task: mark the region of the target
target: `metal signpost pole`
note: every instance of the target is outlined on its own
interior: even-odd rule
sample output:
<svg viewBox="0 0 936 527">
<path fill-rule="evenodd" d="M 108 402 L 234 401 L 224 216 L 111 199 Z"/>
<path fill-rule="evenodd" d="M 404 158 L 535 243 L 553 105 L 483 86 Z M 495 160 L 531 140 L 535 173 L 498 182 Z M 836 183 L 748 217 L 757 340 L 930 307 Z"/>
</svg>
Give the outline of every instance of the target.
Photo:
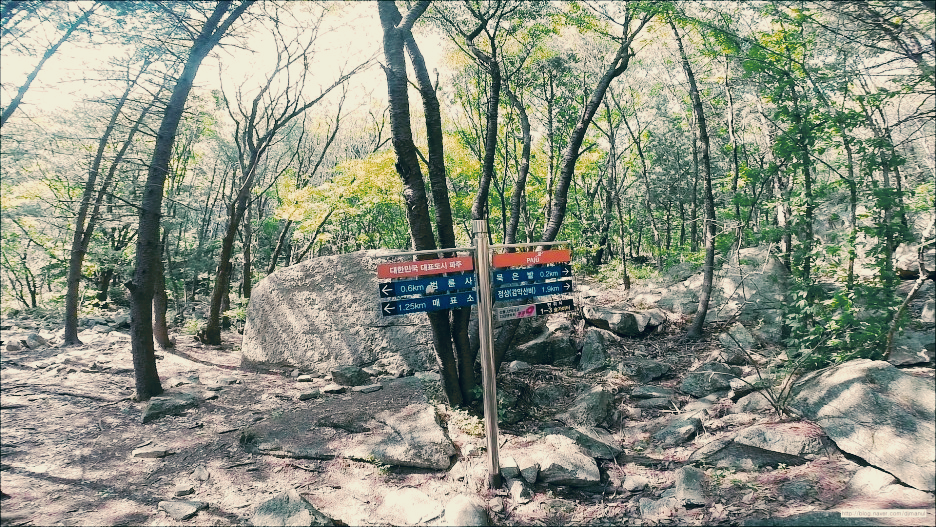
<svg viewBox="0 0 936 527">
<path fill-rule="evenodd" d="M 478 312 L 481 359 L 483 378 L 483 396 L 484 416 L 489 466 L 489 484 L 491 488 L 499 488 L 501 483 L 499 468 L 496 385 L 494 366 L 492 329 L 492 305 L 490 275 L 490 250 L 488 242 L 488 226 L 486 220 L 472 220 L 472 227 L 475 245 L 476 269 L 478 280 Z"/>
</svg>

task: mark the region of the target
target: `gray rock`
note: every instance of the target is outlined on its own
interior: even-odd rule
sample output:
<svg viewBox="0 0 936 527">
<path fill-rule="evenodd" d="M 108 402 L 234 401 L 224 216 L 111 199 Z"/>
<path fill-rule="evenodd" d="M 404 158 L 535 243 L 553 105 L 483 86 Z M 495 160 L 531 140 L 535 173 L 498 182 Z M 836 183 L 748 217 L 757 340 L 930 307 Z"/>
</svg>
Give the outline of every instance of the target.
<svg viewBox="0 0 936 527">
<path fill-rule="evenodd" d="M 179 521 L 186 520 L 195 516 L 201 510 L 208 509 L 208 504 L 200 501 L 160 501 L 157 509 L 162 510 L 175 520 Z"/>
<path fill-rule="evenodd" d="M 577 348 L 571 333 L 571 326 L 568 321 L 556 319 L 548 322 L 546 331 L 530 342 L 517 346 L 513 346 L 506 352 L 505 360 L 510 361 L 518 360 L 532 364 L 549 364 L 559 366 L 568 366 L 573 365 L 577 354 Z"/>
<path fill-rule="evenodd" d="M 480 527 L 489 525 L 488 516 L 483 501 L 476 495 L 458 494 L 446 504 L 443 521 L 445 525 L 453 526 Z"/>
<path fill-rule="evenodd" d="M 896 366 L 906 366 L 931 363 L 936 355 L 936 333 L 932 329 L 921 331 L 909 328 L 895 337 L 893 351 L 886 361 Z"/>
<path fill-rule="evenodd" d="M 739 399 L 729 410 L 730 413 L 762 413 L 775 412 L 773 407 L 764 394 L 760 392 L 753 392 Z"/>
<path fill-rule="evenodd" d="M 675 478 L 676 490 L 675 497 L 680 505 L 688 508 L 693 507 L 704 506 L 706 501 L 703 490 L 703 486 L 706 476 L 704 472 L 696 468 L 689 466 L 684 466 L 677 470 Z"/>
<path fill-rule="evenodd" d="M 119 327 L 125 327 L 129 326 L 130 320 L 131 318 L 129 313 L 123 312 L 124 313 L 119 313 L 114 316 L 113 320 L 114 326 Z"/>
<path fill-rule="evenodd" d="M 537 481 L 541 465 L 529 457 L 525 458 L 520 458 L 518 465 L 520 470 L 520 475 L 528 484 L 533 485 Z"/>
<path fill-rule="evenodd" d="M 502 477 L 511 479 L 518 478 L 520 474 L 519 466 L 513 457 L 507 456 L 500 458 L 500 473 Z"/>
<path fill-rule="evenodd" d="M 164 392 L 163 395 L 151 398 L 149 402 L 143 411 L 141 418 L 142 423 L 146 423 L 167 415 L 180 415 L 186 410 L 198 406 L 199 402 L 197 396 L 191 393 L 183 392 Z"/>
<path fill-rule="evenodd" d="M 765 373 L 761 376 L 756 375 L 751 375 L 741 378 L 733 378 L 729 381 L 729 385 L 733 393 L 732 399 L 736 400 L 757 390 L 763 389 L 773 385 L 773 380 L 771 376 Z"/>
<path fill-rule="evenodd" d="M 922 323 L 931 324 L 936 323 L 936 300 L 931 298 L 925 302 L 922 310 L 920 319 Z"/>
<path fill-rule="evenodd" d="M 112 329 L 109 325 L 103 324 L 105 325 L 95 325 L 92 329 L 95 333 L 104 334 L 111 333 Z"/>
<path fill-rule="evenodd" d="M 534 398 L 537 403 L 542 406 L 552 406 L 562 398 L 566 396 L 565 389 L 561 386 L 553 384 L 544 384 L 534 389 Z"/>
<path fill-rule="evenodd" d="M 631 393 L 631 397 L 637 399 L 666 398 L 670 398 L 675 396 L 675 392 L 669 388 L 657 386 L 636 386 Z"/>
<path fill-rule="evenodd" d="M 654 500 L 647 498 L 641 498 L 639 501 L 639 508 L 641 513 L 641 517 L 647 519 L 665 518 L 673 515 L 678 508 L 678 500 L 674 497 L 665 497 L 658 500 Z"/>
<path fill-rule="evenodd" d="M 680 391 L 696 397 L 703 397 L 714 392 L 730 389 L 729 381 L 735 376 L 727 365 L 717 362 L 708 362 L 703 364 L 685 377 L 680 385 Z"/>
<path fill-rule="evenodd" d="M 347 457 L 358 459 L 373 459 L 378 462 L 390 465 L 408 466 L 446 470 L 452 465 L 450 457 L 456 453 L 456 449 L 439 424 L 435 408 L 427 404 L 414 404 L 396 412 L 383 412 L 376 415 L 376 420 L 385 424 L 389 428 L 387 435 L 375 434 L 373 429 L 369 437 L 361 438 L 359 445 L 349 444 L 343 447 Z"/>
<path fill-rule="evenodd" d="M 296 377 L 296 381 L 299 382 L 313 382 L 314 378 L 310 375 L 297 375 Z"/>
<path fill-rule="evenodd" d="M 370 376 L 360 368 L 352 365 L 347 365 L 331 370 L 331 374 L 334 382 L 341 385 L 348 386 L 360 386 L 368 384 L 370 381 Z"/>
<path fill-rule="evenodd" d="M 555 427 L 544 430 L 547 442 L 556 445 L 565 444 L 565 438 L 569 439 L 585 453 L 593 458 L 612 460 L 623 451 L 619 442 L 606 430 L 594 427 Z"/>
<path fill-rule="evenodd" d="M 846 488 L 846 493 L 850 496 L 876 496 L 884 488 L 896 482 L 896 478 L 892 475 L 871 466 L 860 468 L 849 481 Z"/>
<path fill-rule="evenodd" d="M 602 423 L 607 419 L 613 400 L 613 395 L 603 387 L 597 386 L 586 390 L 577 397 L 570 408 L 566 412 L 556 415 L 556 418 L 571 426 L 596 426 Z"/>
<path fill-rule="evenodd" d="M 894 475 L 906 484 L 923 491 L 933 492 L 936 488 L 936 444 L 932 441 L 936 432 L 936 389 L 931 380 L 917 377 L 902 372 L 886 362 L 862 359 L 853 361 L 805 376 L 798 381 L 792 392 L 790 406 L 804 417 L 818 424 L 841 450 L 857 456 Z"/>
<path fill-rule="evenodd" d="M 639 400 L 635 403 L 635 407 L 647 409 L 666 409 L 671 410 L 675 408 L 675 402 L 669 398 L 652 398 L 650 399 L 643 399 Z"/>
<path fill-rule="evenodd" d="M 735 443 L 796 456 L 818 455 L 824 454 L 831 444 L 821 429 L 808 423 L 800 423 L 779 423 L 754 425 L 738 432 L 732 439 Z"/>
<path fill-rule="evenodd" d="M 508 373 L 515 373 L 528 370 L 531 368 L 530 364 L 522 361 L 515 361 L 510 362 L 507 367 Z"/>
<path fill-rule="evenodd" d="M 659 313 L 648 313 L 634 312 L 597 306 L 584 306 L 583 313 L 589 323 L 599 328 L 610 331 L 625 337 L 637 337 L 651 332 L 661 325 L 665 320 L 665 315 L 662 321 Z"/>
<path fill-rule="evenodd" d="M 586 486 L 600 482 L 600 476 L 597 464 L 593 458 L 583 452 L 569 439 L 561 448 L 557 448 L 552 451 L 543 459 L 538 478 L 539 481 L 558 485 L 581 486 Z"/>
<path fill-rule="evenodd" d="M 717 337 L 719 341 L 725 349 L 725 351 L 737 351 L 750 352 L 758 347 L 758 342 L 746 327 L 738 322 L 736 322 L 730 326 L 726 332 L 722 333 Z M 729 364 L 745 364 L 747 361 L 742 353 L 740 362 L 731 362 L 725 361 Z"/>
<path fill-rule="evenodd" d="M 302 393 L 298 396 L 298 401 L 304 401 L 313 399 L 321 397 L 322 393 L 318 390 L 314 390 L 310 392 Z"/>
<path fill-rule="evenodd" d="M 318 526 L 334 526 L 333 520 L 320 512 L 294 489 L 289 489 L 284 493 L 262 503 L 254 512 L 250 520 L 251 525 L 258 526 L 301 526 L 305 527 Z"/>
<path fill-rule="evenodd" d="M 25 344 L 28 348 L 33 349 L 37 349 L 48 345 L 48 341 L 43 337 L 36 333 L 30 333 L 26 338 Z"/>
<path fill-rule="evenodd" d="M 523 479 L 509 479 L 506 485 L 509 491 L 512 501 L 517 504 L 525 504 L 532 500 L 533 492 Z"/>
<path fill-rule="evenodd" d="M 649 479 L 643 476 L 637 475 L 627 475 L 621 484 L 621 487 L 628 492 L 639 492 L 645 490 L 649 485 Z"/>
<path fill-rule="evenodd" d="M 666 445 L 671 446 L 677 445 L 689 440 L 701 429 L 701 420 L 696 417 L 682 417 L 674 420 L 667 426 L 651 436 L 656 440 L 662 442 Z"/>
<path fill-rule="evenodd" d="M 628 359 L 617 365 L 615 369 L 621 373 L 643 383 L 649 382 L 659 378 L 668 373 L 671 369 L 669 365 L 648 359 L 637 358 L 635 359 Z"/>
<path fill-rule="evenodd" d="M 444 510 L 441 504 L 421 491 L 414 488 L 402 488 L 390 491 L 385 495 L 382 503 L 375 511 L 376 516 L 383 522 L 387 522 L 393 525 L 414 525 L 427 522 L 440 517 Z"/>
<path fill-rule="evenodd" d="M 195 468 L 192 475 L 198 481 L 203 481 L 201 482 L 207 481 L 210 477 L 210 473 L 204 466 L 200 465 Z"/>
<path fill-rule="evenodd" d="M 840 511 L 815 511 L 774 518 L 750 519 L 742 521 L 741 525 L 745 527 L 803 527 L 828 526 L 832 527 L 847 526 L 873 526 L 888 525 L 878 518 L 862 517 L 842 517 Z"/>
<path fill-rule="evenodd" d="M 174 376 L 167 379 L 161 383 L 164 388 L 172 388 L 184 385 L 191 384 L 199 384 L 199 376 Z"/>
<path fill-rule="evenodd" d="M 382 385 L 378 383 L 374 384 L 360 386 L 356 386 L 352 388 L 352 392 L 367 393 L 371 393 L 380 390 L 382 387 Z"/>
<path fill-rule="evenodd" d="M 801 479 L 797 480 L 787 481 L 780 485 L 780 493 L 789 498 L 802 499 L 816 494 L 815 486 L 811 481 Z"/>
<path fill-rule="evenodd" d="M 310 259 L 295 265 L 278 269 L 254 287 L 248 307 L 242 347 L 242 360 L 245 364 L 256 363 L 269 365 L 288 364 L 323 375 L 339 365 L 356 364 L 371 364 L 386 358 L 385 363 L 404 364 L 415 370 L 425 370 L 436 366 L 436 360 L 427 319 L 422 314 L 388 317 L 381 316 L 379 303 L 359 300 L 372 297 L 378 286 L 376 266 L 389 260 L 379 257 L 380 251 L 362 251 Z"/>
<path fill-rule="evenodd" d="M 606 367 L 610 358 L 608 347 L 621 341 L 620 337 L 609 331 L 593 327 L 589 327 L 585 331 L 584 341 L 579 369 L 586 372 L 590 372 L 596 370 Z"/>
<path fill-rule="evenodd" d="M 175 486 L 173 490 L 173 495 L 177 497 L 187 496 L 194 493 L 194 488 L 191 484 L 183 483 Z"/>
<path fill-rule="evenodd" d="M 6 344 L 6 350 L 15 352 L 16 351 L 20 351 L 21 349 L 21 345 L 17 342 L 10 342 Z"/>
<path fill-rule="evenodd" d="M 131 452 L 131 457 L 138 458 L 161 458 L 170 455 L 172 452 L 166 448 L 150 446 L 151 447 L 143 447 L 135 449 Z"/>
<path fill-rule="evenodd" d="M 502 513 L 505 509 L 505 502 L 503 498 L 499 497 L 496 497 L 489 500 L 488 504 L 491 510 L 496 513 Z"/>
<path fill-rule="evenodd" d="M 322 393 L 329 394 L 339 394 L 347 392 L 347 387 L 336 384 L 332 383 L 334 384 L 329 384 L 325 386 L 321 389 Z"/>
<path fill-rule="evenodd" d="M 781 464 L 789 466 L 798 466 L 808 461 L 803 457 L 762 449 L 733 441 L 731 437 L 726 437 L 709 442 L 691 454 L 688 460 L 691 463 L 702 463 L 719 467 L 726 467 L 738 470 L 752 471 L 768 466 L 776 467 Z"/>
</svg>

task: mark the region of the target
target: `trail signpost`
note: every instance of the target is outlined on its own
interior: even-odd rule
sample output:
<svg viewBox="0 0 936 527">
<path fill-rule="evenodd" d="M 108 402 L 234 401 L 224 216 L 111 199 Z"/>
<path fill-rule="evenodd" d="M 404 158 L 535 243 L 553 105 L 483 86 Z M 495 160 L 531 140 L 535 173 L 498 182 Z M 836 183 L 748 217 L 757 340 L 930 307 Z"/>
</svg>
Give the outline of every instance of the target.
<svg viewBox="0 0 936 527">
<path fill-rule="evenodd" d="M 472 252 L 474 256 L 459 256 L 436 259 L 386 263 L 377 266 L 378 279 L 391 280 L 378 284 L 381 316 L 395 316 L 477 305 L 482 369 L 484 418 L 489 469 L 489 484 L 493 489 L 500 486 L 496 387 L 493 351 L 493 303 L 548 297 L 546 301 L 502 307 L 497 310 L 498 321 L 573 311 L 574 299 L 557 297 L 572 293 L 571 251 L 567 249 L 542 250 L 496 254 L 491 257 L 491 249 L 551 246 L 569 243 L 560 242 L 489 245 L 487 220 L 472 220 L 474 246 L 398 253 L 386 257 Z"/>
</svg>

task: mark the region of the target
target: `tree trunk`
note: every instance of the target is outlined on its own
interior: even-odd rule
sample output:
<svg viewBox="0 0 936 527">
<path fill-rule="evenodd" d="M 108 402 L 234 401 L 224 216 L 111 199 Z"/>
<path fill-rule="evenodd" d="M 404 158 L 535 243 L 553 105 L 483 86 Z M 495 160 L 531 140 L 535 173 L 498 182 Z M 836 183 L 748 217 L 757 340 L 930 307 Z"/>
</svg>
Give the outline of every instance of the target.
<svg viewBox="0 0 936 527">
<path fill-rule="evenodd" d="M 69 261 L 65 306 L 65 319 L 63 345 L 67 346 L 81 343 L 77 335 L 77 322 L 78 296 L 81 277 L 81 267 L 90 242 L 103 199 L 116 169 L 139 127 L 155 100 L 143 111 L 133 127 L 113 163 L 97 194 L 93 209 L 89 216 L 88 211 L 109 138 L 115 129 L 116 123 L 127 100 L 138 79 L 148 67 L 149 61 L 145 61 L 135 78 L 129 81 L 126 89 L 118 101 L 98 145 L 95 157 L 90 168 L 76 220 Z M 106 301 L 106 286 L 102 300 Z"/>
<path fill-rule="evenodd" d="M 292 224 L 292 220 L 285 220 L 282 230 L 278 238 L 277 243 L 273 252 L 270 263 L 267 269 L 267 275 L 272 274 L 276 267 L 278 258 L 282 251 L 290 228 Z M 288 257 L 287 262 L 288 264 Z"/>
<path fill-rule="evenodd" d="M 135 377 L 136 400 L 143 401 L 163 392 L 156 368 L 152 329 L 152 303 L 159 256 L 158 250 L 161 209 L 164 185 L 172 155 L 172 149 L 179 123 L 200 64 L 232 24 L 249 6 L 249 2 L 241 2 L 222 23 L 222 18 L 233 3 L 229 0 L 221 0 L 217 5 L 194 42 L 182 72 L 173 90 L 158 131 L 141 203 L 135 259 L 136 263 L 133 279 L 125 284 L 131 294 L 131 344 Z"/>
<path fill-rule="evenodd" d="M 169 338 L 166 315 L 168 307 L 168 299 L 166 291 L 166 286 L 163 261 L 161 257 L 155 268 L 156 274 L 153 304 L 154 319 L 153 320 L 153 333 L 156 344 L 163 349 L 169 349 L 174 347 L 174 343 Z M 160 254 L 164 254 L 167 237 L 165 232 L 159 250 Z"/>
<path fill-rule="evenodd" d="M 568 193 L 574 173 L 576 163 L 580 154 L 580 149 L 588 128 L 604 97 L 606 91 L 612 80 L 624 73 L 629 65 L 631 55 L 630 44 L 649 19 L 647 16 L 641 22 L 638 28 L 622 42 L 612 62 L 606 70 L 592 92 L 582 114 L 576 124 L 570 136 L 568 144 L 564 152 L 558 176 L 553 204 L 548 221 L 541 241 L 548 242 L 554 241 L 558 234 L 565 216 L 568 199 Z M 623 26 L 626 32 L 630 25 L 630 10 Z"/>
<path fill-rule="evenodd" d="M 516 243 L 516 235 L 519 223 L 521 209 L 525 199 L 524 193 L 528 174 L 532 139 L 529 120 L 524 106 L 517 96 L 507 87 L 504 92 L 518 113 L 520 122 L 523 143 L 518 174 L 511 197 L 511 207 L 510 220 L 505 235 L 505 244 L 511 244 Z"/>
<path fill-rule="evenodd" d="M 250 299 L 252 287 L 251 266 L 251 256 L 252 228 L 250 220 L 250 206 L 249 204 L 246 212 L 243 232 L 244 236 L 243 248 L 242 287 L 242 297 L 245 299 Z"/>
<path fill-rule="evenodd" d="M 698 310 L 692 324 L 687 334 L 687 338 L 696 339 L 701 337 L 711 295 L 714 273 L 715 247 L 715 215 L 709 147 L 709 140 L 703 106 L 693 73 L 680 37 L 674 22 L 670 19 L 669 24 L 674 33 L 680 54 L 683 68 L 688 80 L 690 94 L 698 128 L 698 135 L 700 139 L 705 213 L 704 226 L 703 230 L 705 237 L 705 254 L 703 268 L 703 281 Z"/>
</svg>

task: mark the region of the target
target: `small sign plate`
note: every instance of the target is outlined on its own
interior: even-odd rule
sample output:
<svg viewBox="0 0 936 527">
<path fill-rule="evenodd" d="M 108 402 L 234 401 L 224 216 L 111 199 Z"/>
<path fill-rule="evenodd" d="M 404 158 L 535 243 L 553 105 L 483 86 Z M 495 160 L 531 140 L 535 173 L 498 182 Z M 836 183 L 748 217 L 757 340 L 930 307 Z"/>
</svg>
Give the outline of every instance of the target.
<svg viewBox="0 0 936 527">
<path fill-rule="evenodd" d="M 569 262 L 571 259 L 571 252 L 568 248 L 561 250 L 549 250 L 528 252 L 495 254 L 492 259 L 492 267 L 498 268 L 509 267 L 518 267 L 531 266 L 541 264 L 560 263 Z"/>
<path fill-rule="evenodd" d="M 476 304 L 478 296 L 475 291 L 466 292 L 444 295 L 437 295 L 381 302 L 381 312 L 383 316 L 390 316 L 401 315 L 420 312 L 425 312 L 464 307 Z"/>
<path fill-rule="evenodd" d="M 438 259 L 388 263 L 377 265 L 378 278 L 384 279 L 421 276 L 473 270 L 473 260 L 471 256 Z"/>
<path fill-rule="evenodd" d="M 512 287 L 501 287 L 496 290 L 494 300 L 497 301 L 504 301 L 517 300 L 537 296 L 541 296 L 568 293 L 572 292 L 572 284 L 571 280 L 562 280 L 560 281 L 550 282 Z"/>
<path fill-rule="evenodd" d="M 468 273 L 460 275 L 423 279 L 406 280 L 379 284 L 378 289 L 381 298 L 415 295 L 430 294 L 458 290 L 474 288 L 475 284 L 475 277 L 473 273 Z"/>
<path fill-rule="evenodd" d="M 497 270 L 493 272 L 493 282 L 496 284 L 503 284 L 523 282 L 540 282 L 549 279 L 568 278 L 572 276 L 572 270 L 570 265 L 563 264 L 553 266 L 523 269 L 517 269 Z"/>
<path fill-rule="evenodd" d="M 520 318 L 556 313 L 569 312 L 574 309 L 574 299 L 562 299 L 553 301 L 515 306 L 510 306 L 497 309 L 497 315 L 498 321 L 503 321 Z"/>
</svg>

